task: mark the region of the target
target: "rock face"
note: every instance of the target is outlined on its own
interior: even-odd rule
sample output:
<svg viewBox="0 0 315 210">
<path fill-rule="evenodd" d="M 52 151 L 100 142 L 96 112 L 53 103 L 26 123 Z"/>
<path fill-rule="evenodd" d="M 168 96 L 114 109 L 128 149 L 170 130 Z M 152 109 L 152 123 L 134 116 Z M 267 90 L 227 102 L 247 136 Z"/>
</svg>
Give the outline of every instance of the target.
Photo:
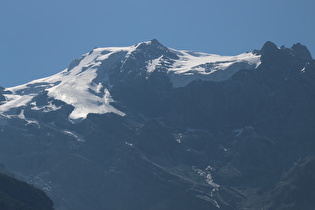
<svg viewBox="0 0 315 210">
<path fill-rule="evenodd" d="M 98 48 L 71 63 L 67 69 L 59 74 L 0 92 L 4 99 L 0 106 L 0 159 L 11 172 L 21 175 L 22 179 L 44 190 L 53 199 L 56 209 L 235 209 L 310 209 L 314 207 L 313 199 L 315 192 L 313 187 L 315 146 L 314 136 L 315 116 L 315 63 L 306 47 L 297 43 L 290 48 L 278 47 L 269 41 L 259 50 L 235 56 L 221 56 L 169 49 L 155 40 L 126 48 Z"/>
<path fill-rule="evenodd" d="M 4 88 L 0 86 L 0 102 L 5 100 L 5 97 L 3 96 Z"/>
<path fill-rule="evenodd" d="M 275 188 L 271 191 L 270 196 L 266 196 L 266 203 L 270 209 L 309 209 L 315 206 L 315 202 L 313 198 L 314 193 L 315 181 L 314 175 L 315 171 L 315 162 L 314 157 L 307 157 L 302 160 L 296 162 L 292 168 L 282 176 L 281 182 L 277 184 Z"/>
<path fill-rule="evenodd" d="M 37 189 L 32 186 L 22 182 L 2 173 L 5 170 L 0 166 L 0 209 L 5 210 L 36 210 L 40 209 L 45 210 L 53 210 L 53 204 L 51 200 L 45 195 L 45 193 Z"/>
</svg>

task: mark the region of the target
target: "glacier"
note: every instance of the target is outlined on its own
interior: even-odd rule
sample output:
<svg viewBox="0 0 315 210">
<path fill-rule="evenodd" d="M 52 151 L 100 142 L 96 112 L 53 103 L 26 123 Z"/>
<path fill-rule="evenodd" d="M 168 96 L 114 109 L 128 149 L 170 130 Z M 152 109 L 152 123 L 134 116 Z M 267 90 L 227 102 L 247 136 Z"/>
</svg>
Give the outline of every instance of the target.
<svg viewBox="0 0 315 210">
<path fill-rule="evenodd" d="M 74 108 L 69 116 L 69 120 L 74 121 L 85 119 L 89 113 L 103 114 L 106 113 L 114 113 L 124 117 L 124 112 L 119 110 L 111 104 L 116 101 L 111 97 L 111 86 L 109 76 L 109 69 L 118 64 L 123 68 L 127 59 L 132 59 L 132 56 L 137 50 L 139 46 L 147 46 L 154 45 L 154 41 L 148 41 L 133 46 L 125 47 L 95 48 L 90 52 L 83 55 L 81 59 L 76 59 L 64 70 L 54 75 L 44 78 L 32 81 L 26 84 L 6 89 L 8 93 L 4 94 L 6 99 L 0 106 L 0 115 L 8 117 L 19 116 L 9 111 L 14 108 L 22 108 L 29 105 L 35 110 L 53 111 L 59 108 L 52 104 L 42 106 L 38 106 L 33 101 L 34 97 L 43 91 L 47 92 L 48 97 L 65 102 Z M 177 55 L 177 58 L 170 59 L 163 55 L 153 59 L 145 61 L 146 79 L 155 71 L 161 71 L 161 69 L 167 74 L 174 88 L 182 87 L 187 85 L 193 81 L 199 79 L 218 82 L 226 80 L 230 78 L 237 72 L 243 69 L 256 69 L 260 64 L 260 56 L 251 52 L 233 56 L 226 56 L 181 50 L 170 49 L 166 48 L 171 52 Z M 97 81 L 98 74 L 103 75 L 102 81 Z"/>
</svg>

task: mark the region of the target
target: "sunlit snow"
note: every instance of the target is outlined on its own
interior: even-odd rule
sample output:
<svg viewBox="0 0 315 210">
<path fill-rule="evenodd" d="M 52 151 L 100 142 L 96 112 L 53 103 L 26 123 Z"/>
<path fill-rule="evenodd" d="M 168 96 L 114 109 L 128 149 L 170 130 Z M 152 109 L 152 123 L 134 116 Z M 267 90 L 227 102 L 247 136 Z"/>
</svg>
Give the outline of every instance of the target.
<svg viewBox="0 0 315 210">
<path fill-rule="evenodd" d="M 160 60 L 161 60 L 163 56 L 160 56 L 159 58 L 152 60 L 151 60 L 148 62 L 147 71 L 149 73 L 153 72 L 157 67 L 159 64 L 160 66 Z"/>
<path fill-rule="evenodd" d="M 5 89 L 13 93 L 11 94 L 5 94 L 6 100 L 3 104 L 0 105 L 0 114 L 4 114 L 12 108 L 17 107 L 23 107 L 31 103 L 32 99 L 42 91 L 48 91 L 48 96 L 62 101 L 75 107 L 69 117 L 71 120 L 84 119 L 90 113 L 97 113 L 102 114 L 112 112 L 122 116 L 126 115 L 109 104 L 115 100 L 113 100 L 109 91 L 100 83 L 96 84 L 93 80 L 97 77 L 97 72 L 98 68 L 111 54 L 124 51 L 127 57 L 135 48 L 135 46 L 131 47 L 117 48 L 98 48 L 87 54 L 85 54 L 79 64 L 70 70 L 66 69 L 59 73 L 52 76 L 36 80 L 26 84 Z M 53 111 L 59 109 L 51 104 L 47 105 L 44 107 L 35 107 L 33 103 L 33 110 Z"/>
<path fill-rule="evenodd" d="M 185 86 L 192 81 L 198 79 L 217 82 L 229 79 L 233 75 L 240 70 L 245 69 L 254 69 L 258 67 L 261 63 L 260 56 L 252 53 L 245 53 L 235 56 L 223 56 L 211 54 L 195 52 L 173 50 L 179 57 L 168 71 L 170 77 L 174 87 L 181 87 Z"/>
<path fill-rule="evenodd" d="M 35 96 L 46 90 L 48 97 L 62 101 L 75 107 L 68 118 L 73 121 L 86 118 L 89 113 L 95 113 L 102 114 L 110 112 L 123 116 L 126 115 L 111 105 L 114 101 L 110 92 L 110 85 L 108 77 L 108 69 L 117 62 L 121 62 L 122 68 L 128 57 L 136 50 L 138 45 L 127 47 L 96 48 L 89 53 L 83 55 L 82 59 L 78 59 L 73 62 L 70 67 L 59 73 L 52 76 L 36 80 L 26 84 L 6 89 L 6 90 L 12 92 L 4 94 L 6 100 L 0 104 L 0 115 L 8 116 L 13 113 L 7 113 L 13 108 L 21 108 L 28 106 L 35 111 L 40 111 L 49 112 L 58 110 L 60 108 L 48 101 L 48 104 L 39 106 L 33 100 Z M 166 72 L 175 88 L 185 86 L 192 81 L 198 79 L 213 81 L 222 81 L 228 79 L 234 74 L 242 69 L 256 69 L 260 64 L 260 56 L 252 53 L 246 53 L 235 56 L 224 56 L 186 51 L 170 50 L 175 53 L 180 59 L 164 59 L 163 55 L 152 60 L 145 61 L 147 73 L 147 78 L 154 71 L 167 64 Z M 105 72 L 101 82 L 96 79 L 100 69 Z M 144 44 L 150 45 L 152 42 L 144 42 Z"/>
</svg>

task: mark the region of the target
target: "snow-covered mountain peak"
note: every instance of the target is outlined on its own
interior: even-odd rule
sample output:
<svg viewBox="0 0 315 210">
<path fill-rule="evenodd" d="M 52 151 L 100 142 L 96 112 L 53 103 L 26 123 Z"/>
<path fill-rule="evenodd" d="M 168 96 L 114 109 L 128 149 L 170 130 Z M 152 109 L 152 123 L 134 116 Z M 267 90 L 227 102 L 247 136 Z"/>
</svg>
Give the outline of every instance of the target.
<svg viewBox="0 0 315 210">
<path fill-rule="evenodd" d="M 126 47 L 124 48 L 96 48 L 89 53 L 82 56 L 82 59 L 75 59 L 76 64 L 71 63 L 70 67 L 59 73 L 42 79 L 35 80 L 29 83 L 6 89 L 12 93 L 10 94 L 5 94 L 6 100 L 3 104 L 0 105 L 0 113 L 6 115 L 13 114 L 9 112 L 12 108 L 20 107 L 31 106 L 33 110 L 38 110 L 38 107 L 32 101 L 36 96 L 44 91 L 47 91 L 47 96 L 64 102 L 75 107 L 69 117 L 72 120 L 84 119 L 90 113 L 102 113 L 112 112 L 123 116 L 125 114 L 109 104 L 114 101 L 112 100 L 108 87 L 104 87 L 102 83 L 95 83 L 94 79 L 97 77 L 97 71 L 104 60 L 106 60 L 112 55 L 116 53 L 122 53 L 126 56 L 136 49 L 133 47 Z"/>
<path fill-rule="evenodd" d="M 252 53 L 246 53 L 235 56 L 222 56 L 204 53 L 170 49 L 164 46 L 155 39 L 150 41 L 144 42 L 128 47 L 118 47 L 96 48 L 85 54 L 80 58 L 73 61 L 66 69 L 61 72 L 51 76 L 33 81 L 26 84 L 6 89 L 6 94 L 3 94 L 6 99 L 0 106 L 0 114 L 7 116 L 14 115 L 20 116 L 21 111 L 26 107 L 33 110 L 51 110 L 55 111 L 59 108 L 51 103 L 39 106 L 34 102 L 34 98 L 41 94 L 45 93 L 48 98 L 61 101 L 73 107 L 73 110 L 69 116 L 69 120 L 77 120 L 86 118 L 89 113 L 97 113 L 102 114 L 110 112 L 123 116 L 126 114 L 116 108 L 110 103 L 114 102 L 110 92 L 114 84 L 129 81 L 137 77 L 143 77 L 148 78 L 155 71 L 160 71 L 168 76 L 173 84 L 173 88 L 185 86 L 193 80 L 199 79 L 218 82 L 228 79 L 239 70 L 246 69 L 255 69 L 260 63 L 260 56 Z"/>
<path fill-rule="evenodd" d="M 130 48 L 126 49 L 115 49 L 111 52 L 104 55 L 101 53 L 105 51 L 101 49 L 95 49 L 91 55 L 85 56 L 79 64 L 70 71 L 65 71 L 58 75 L 56 75 L 56 80 L 61 82 L 57 85 L 47 89 L 48 93 L 48 96 L 63 101 L 68 104 L 72 105 L 74 108 L 73 112 L 69 115 L 70 119 L 77 119 L 84 118 L 90 113 L 102 113 L 113 112 L 120 115 L 124 115 L 124 114 L 110 105 L 113 101 L 107 87 L 105 87 L 100 83 L 96 83 L 93 81 L 97 76 L 97 71 L 103 60 L 106 60 L 112 54 L 118 51 L 124 51 L 129 52 Z M 106 51 L 111 49 L 106 48 Z"/>
<path fill-rule="evenodd" d="M 162 48 L 166 48 L 165 46 L 160 43 L 157 39 L 153 39 L 149 41 L 145 41 L 135 45 L 136 49 L 137 47 L 146 46 L 157 46 Z"/>
<path fill-rule="evenodd" d="M 260 59 L 261 55 L 255 54 L 251 52 L 238 55 L 234 56 L 223 56 L 212 54 L 182 50 L 177 50 L 171 49 L 178 57 L 178 59 L 174 59 L 170 66 L 171 67 L 167 69 L 167 73 L 171 79 L 174 87 L 182 87 L 187 85 L 191 82 L 197 79 L 212 81 L 218 82 L 226 80 L 230 78 L 238 71 L 243 70 L 256 69 L 261 63 Z M 157 59 L 150 63 L 150 66 L 148 66 L 148 71 L 152 72 L 155 67 L 151 65 L 159 66 L 163 61 L 162 57 Z"/>
</svg>

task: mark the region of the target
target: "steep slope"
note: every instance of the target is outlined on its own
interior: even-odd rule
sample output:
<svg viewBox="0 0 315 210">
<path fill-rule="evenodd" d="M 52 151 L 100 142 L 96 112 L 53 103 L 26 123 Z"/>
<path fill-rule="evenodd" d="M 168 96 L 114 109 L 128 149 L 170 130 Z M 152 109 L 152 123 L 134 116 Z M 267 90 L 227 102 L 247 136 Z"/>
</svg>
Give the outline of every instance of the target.
<svg viewBox="0 0 315 210">
<path fill-rule="evenodd" d="M 41 188 L 53 199 L 57 209 L 251 209 L 286 207 L 282 204 L 291 195 L 296 195 L 294 190 L 287 195 L 281 181 L 287 179 L 286 186 L 294 185 L 303 190 L 306 186 L 299 181 L 305 175 L 295 175 L 291 170 L 292 165 L 301 159 L 314 157 L 315 95 L 314 91 L 315 63 L 306 47 L 297 43 L 290 48 L 278 47 L 269 41 L 259 50 L 235 56 L 222 56 L 170 49 L 155 40 L 124 48 L 97 48 L 75 60 L 61 73 L 16 87 L 8 88 L 1 94 L 6 98 L 0 105 L 0 161 L 24 180 Z M 308 209 L 312 203 L 299 197 L 289 206 L 296 207 L 303 202 L 301 209 Z M 315 192 L 307 188 L 311 196 Z M 308 171 L 306 176 L 313 176 Z"/>
<path fill-rule="evenodd" d="M 5 100 L 5 97 L 3 95 L 4 88 L 0 86 L 0 102 Z"/>
<path fill-rule="evenodd" d="M 315 180 L 315 162 L 314 157 L 307 157 L 295 163 L 281 178 L 281 182 L 278 183 L 275 188 L 271 191 L 270 196 L 266 196 L 265 203 L 268 203 L 268 208 L 273 209 L 309 209 L 315 206 L 315 202 L 313 198 L 314 194 Z"/>
<path fill-rule="evenodd" d="M 96 48 L 89 53 L 82 56 L 82 58 L 74 60 L 67 69 L 55 75 L 45 78 L 33 81 L 27 84 L 6 89 L 11 92 L 4 95 L 7 101 L 0 106 L 0 112 L 5 115 L 17 114 L 15 110 L 17 107 L 24 111 L 24 107 L 28 107 L 32 110 L 40 110 L 46 112 L 52 112 L 61 108 L 54 101 L 58 100 L 72 106 L 73 110 L 68 118 L 73 120 L 84 119 L 90 113 L 95 113 L 102 114 L 112 112 L 122 116 L 125 114 L 109 104 L 113 101 L 109 90 L 118 83 L 125 83 L 129 81 L 133 82 L 138 79 L 148 79 L 152 73 L 159 72 L 166 73 L 171 79 L 174 87 L 185 86 L 191 81 L 201 78 L 205 80 L 218 81 L 229 79 L 233 74 L 242 69 L 252 69 L 256 67 L 260 64 L 259 56 L 250 53 L 246 53 L 238 56 L 223 56 L 213 55 L 183 51 L 170 50 L 162 45 L 156 39 L 133 46 L 122 48 Z M 37 104 L 36 97 L 45 97 L 54 99 L 46 104 Z"/>
<path fill-rule="evenodd" d="M 27 184 L 17 180 L 9 176 L 0 173 L 0 208 L 3 210 L 21 210 L 19 209 L 28 210 L 36 210 L 40 209 L 45 210 L 53 210 L 53 204 L 51 200 L 41 191 Z"/>
</svg>

